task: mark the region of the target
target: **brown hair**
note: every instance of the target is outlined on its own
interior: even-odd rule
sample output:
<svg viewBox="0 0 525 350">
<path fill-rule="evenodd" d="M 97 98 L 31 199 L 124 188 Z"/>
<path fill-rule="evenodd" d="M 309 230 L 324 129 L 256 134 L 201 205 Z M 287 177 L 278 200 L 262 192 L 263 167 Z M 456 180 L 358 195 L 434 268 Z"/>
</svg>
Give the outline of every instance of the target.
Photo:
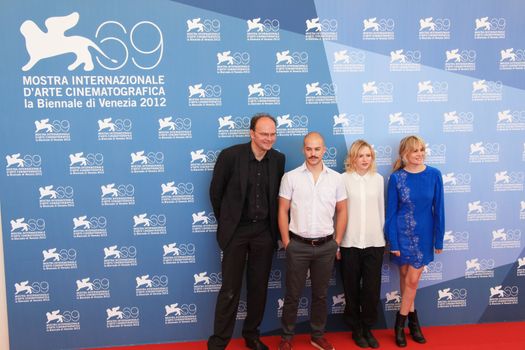
<svg viewBox="0 0 525 350">
<path fill-rule="evenodd" d="M 362 148 L 367 147 L 370 149 L 371 154 L 372 158 L 372 162 L 368 170 L 372 173 L 376 173 L 376 159 L 375 152 L 372 146 L 367 142 L 361 139 L 360 139 L 353 142 L 348 151 L 347 156 L 345 160 L 345 168 L 346 172 L 356 172 L 355 163 L 357 161 L 359 152 Z"/>
<path fill-rule="evenodd" d="M 393 165 L 393 172 L 402 168 L 406 165 L 404 160 L 407 154 L 412 151 L 419 148 L 421 145 L 425 151 L 425 141 L 420 137 L 415 135 L 411 135 L 406 137 L 401 140 L 399 146 L 398 157 Z"/>
<path fill-rule="evenodd" d="M 250 129 L 254 131 L 257 123 L 261 118 L 267 118 L 271 119 L 274 123 L 275 124 L 277 124 L 275 118 L 269 114 L 267 113 L 258 113 L 253 116 L 250 121 Z"/>
</svg>

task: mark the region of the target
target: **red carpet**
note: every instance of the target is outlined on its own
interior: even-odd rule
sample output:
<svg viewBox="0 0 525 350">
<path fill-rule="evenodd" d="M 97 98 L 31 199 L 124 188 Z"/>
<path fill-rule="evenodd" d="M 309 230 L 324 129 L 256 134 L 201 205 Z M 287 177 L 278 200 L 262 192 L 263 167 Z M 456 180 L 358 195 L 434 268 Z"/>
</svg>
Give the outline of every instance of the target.
<svg viewBox="0 0 525 350">
<path fill-rule="evenodd" d="M 423 331 L 427 339 L 427 344 L 422 345 L 415 343 L 408 337 L 408 345 L 405 349 L 437 350 L 525 350 L 525 322 L 511 322 L 505 323 L 433 327 L 424 327 Z M 178 343 L 119 347 L 111 348 L 117 350 L 206 350 L 206 342 L 188 342 L 186 343 Z M 353 342 L 349 333 L 329 333 L 327 337 L 337 350 L 359 349 Z M 380 344 L 380 349 L 386 350 L 393 349 L 400 349 L 395 345 L 392 330 L 378 330 L 374 332 Z M 315 349 L 309 342 L 309 335 L 299 335 L 294 338 L 294 350 L 311 350 Z M 226 350 L 247 350 L 242 339 L 234 339 Z M 272 350 L 276 350 L 280 338 L 275 336 L 261 338 Z"/>
</svg>

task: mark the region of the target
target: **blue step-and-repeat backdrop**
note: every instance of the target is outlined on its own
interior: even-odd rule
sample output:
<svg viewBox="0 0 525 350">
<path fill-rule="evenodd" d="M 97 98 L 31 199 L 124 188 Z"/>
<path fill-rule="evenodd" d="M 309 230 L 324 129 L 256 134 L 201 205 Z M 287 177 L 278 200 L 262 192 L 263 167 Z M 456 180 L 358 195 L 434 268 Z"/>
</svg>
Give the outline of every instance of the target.
<svg viewBox="0 0 525 350">
<path fill-rule="evenodd" d="M 399 140 L 408 134 L 420 134 L 427 142 L 427 163 L 442 170 L 446 196 L 445 252 L 424 269 L 417 304 L 424 325 L 436 325 L 525 320 L 525 258 L 523 233 L 525 220 L 525 40 L 524 4 L 519 1 L 269 1 L 259 2 L 167 1 L 4 1 L 0 17 L 3 52 L 1 93 L 0 144 L 5 163 L 1 181 L 1 196 L 10 342 L 13 349 L 50 349 L 167 342 L 203 339 L 210 335 L 216 295 L 221 286 L 220 253 L 215 240 L 216 223 L 207 194 L 211 175 L 219 150 L 233 144 L 248 141 L 250 116 L 265 110 L 278 118 L 276 147 L 287 155 L 287 170 L 300 165 L 302 138 L 309 131 L 320 131 L 327 139 L 326 165 L 341 172 L 349 144 L 362 137 L 375 146 L 379 172 L 388 178 Z M 276 252 L 269 285 L 269 297 L 262 329 L 265 334 L 278 334 L 285 274 L 283 249 Z M 386 255 L 382 271 L 381 327 L 391 326 L 400 301 L 398 273 Z M 344 330 L 340 315 L 345 305 L 337 268 L 330 281 L 329 300 L 330 330 Z M 306 288 L 299 309 L 300 330 L 307 329 L 310 290 Z M 244 296 L 239 304 L 238 323 L 247 315 Z"/>
</svg>

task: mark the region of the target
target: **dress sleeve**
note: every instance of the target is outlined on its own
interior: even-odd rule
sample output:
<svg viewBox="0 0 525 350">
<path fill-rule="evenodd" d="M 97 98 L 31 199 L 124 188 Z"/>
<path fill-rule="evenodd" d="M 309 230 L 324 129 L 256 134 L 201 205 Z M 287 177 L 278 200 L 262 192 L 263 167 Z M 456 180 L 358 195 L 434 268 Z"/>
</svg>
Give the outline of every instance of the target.
<svg viewBox="0 0 525 350">
<path fill-rule="evenodd" d="M 437 171 L 436 181 L 434 190 L 433 207 L 433 228 L 435 240 L 434 247 L 435 245 L 435 249 L 443 249 L 443 245 L 445 226 L 444 194 L 443 182 L 441 173 Z"/>
<path fill-rule="evenodd" d="M 397 186 L 397 181 L 396 177 L 393 173 L 389 179 L 388 183 L 387 194 L 386 216 L 385 225 L 385 230 L 386 238 L 390 246 L 390 251 L 399 251 L 399 249 L 397 223 L 398 199 Z"/>
</svg>

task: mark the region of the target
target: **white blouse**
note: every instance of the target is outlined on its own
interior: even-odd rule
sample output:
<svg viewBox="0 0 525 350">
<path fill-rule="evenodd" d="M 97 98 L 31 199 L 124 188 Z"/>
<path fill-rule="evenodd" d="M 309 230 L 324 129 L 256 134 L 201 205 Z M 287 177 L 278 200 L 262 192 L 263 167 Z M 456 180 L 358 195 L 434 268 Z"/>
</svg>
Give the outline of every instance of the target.
<svg viewBox="0 0 525 350">
<path fill-rule="evenodd" d="M 384 198 L 384 184 L 383 177 L 377 173 L 372 174 L 368 173 L 363 176 L 361 176 L 355 172 L 350 173 L 346 172 L 342 174 L 348 198 L 348 221 L 346 231 L 340 247 L 354 247 L 358 248 L 375 247 L 381 247 L 385 246 L 385 241 L 383 229 L 385 219 Z"/>
</svg>

